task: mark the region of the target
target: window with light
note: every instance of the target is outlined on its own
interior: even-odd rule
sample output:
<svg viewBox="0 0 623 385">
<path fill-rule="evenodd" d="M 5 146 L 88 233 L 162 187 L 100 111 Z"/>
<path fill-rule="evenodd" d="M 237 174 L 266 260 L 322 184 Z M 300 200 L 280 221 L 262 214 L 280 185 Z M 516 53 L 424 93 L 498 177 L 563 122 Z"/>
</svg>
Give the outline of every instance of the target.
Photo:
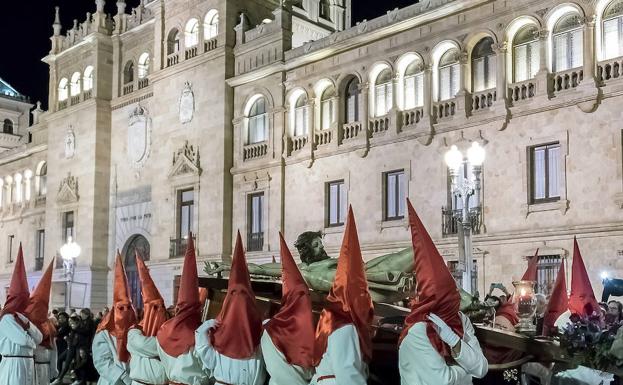
<svg viewBox="0 0 623 385">
<path fill-rule="evenodd" d="M 520 29 L 515 36 L 513 43 L 513 64 L 514 82 L 519 82 L 534 78 L 539 69 L 540 61 L 538 30 L 535 25 L 527 25 Z"/>
<path fill-rule="evenodd" d="M 623 1 L 612 1 L 606 8 L 603 14 L 603 24 L 602 31 L 603 39 L 602 43 L 603 47 L 603 59 L 606 60 L 623 56 Z"/>
<path fill-rule="evenodd" d="M 194 47 L 198 44 L 199 34 L 199 23 L 197 19 L 190 19 L 186 25 L 185 34 L 185 47 L 188 48 Z"/>
<path fill-rule="evenodd" d="M 73 96 L 79 95 L 81 91 L 81 86 L 80 81 L 81 76 L 80 72 L 76 72 L 72 75 L 71 80 L 70 91 L 70 95 Z"/>
<path fill-rule="evenodd" d="M 569 69 L 581 67 L 583 62 L 583 33 L 579 15 L 575 13 L 571 13 L 563 16 L 554 26 L 552 39 L 553 45 L 553 72 L 565 71 Z"/>
<path fill-rule="evenodd" d="M 448 100 L 454 98 L 458 92 L 460 87 L 460 76 L 459 51 L 456 49 L 450 49 L 442 55 L 439 64 L 439 93 L 438 97 L 440 101 Z"/>
<path fill-rule="evenodd" d="M 294 112 L 294 125 L 293 136 L 297 137 L 298 136 L 306 135 L 308 132 L 308 116 L 307 97 L 304 95 L 302 95 L 297 98 L 295 105 Z"/>
<path fill-rule="evenodd" d="M 357 78 L 353 76 L 349 81 L 346 86 L 344 107 L 345 109 L 345 119 L 346 123 L 353 123 L 359 121 L 359 106 L 360 84 Z"/>
<path fill-rule="evenodd" d="M 83 87 L 85 91 L 91 90 L 93 88 L 94 80 L 94 67 L 92 66 L 88 66 L 85 70 L 83 76 Z"/>
<path fill-rule="evenodd" d="M 330 128 L 333 122 L 334 104 L 335 90 L 331 85 L 322 93 L 321 102 L 321 112 L 320 110 L 321 118 L 321 129 L 325 130 Z"/>
<path fill-rule="evenodd" d="M 471 65 L 472 63 L 472 85 L 474 93 L 490 89 L 495 88 L 496 84 L 496 56 L 493 50 L 493 45 L 494 41 L 490 36 L 482 39 L 477 43 L 472 52 Z"/>
<path fill-rule="evenodd" d="M 62 78 L 59 83 L 58 90 L 58 100 L 60 101 L 64 101 L 68 99 L 69 95 L 69 91 L 68 86 L 69 86 L 69 82 L 67 78 Z"/>
<path fill-rule="evenodd" d="M 392 73 L 390 69 L 386 68 L 380 72 L 376 79 L 374 91 L 375 91 L 375 116 L 379 117 L 387 114 L 392 106 L 393 89 L 392 84 Z"/>
<path fill-rule="evenodd" d="M 247 144 L 253 144 L 263 142 L 267 140 L 268 117 L 266 111 L 266 99 L 263 97 L 259 97 L 253 104 L 250 110 L 248 118 L 248 131 Z"/>
<path fill-rule="evenodd" d="M 423 95 L 424 91 L 423 80 L 423 66 L 421 60 L 415 60 L 407 66 L 404 76 L 404 105 L 407 110 L 423 106 Z"/>
<path fill-rule="evenodd" d="M 147 77 L 149 74 L 150 61 L 150 57 L 148 53 L 144 53 L 139 57 L 138 66 L 138 75 L 139 79 L 143 79 Z"/>
<path fill-rule="evenodd" d="M 217 10 L 212 10 L 208 12 L 205 18 L 204 25 L 204 39 L 209 40 L 214 38 L 218 35 L 218 31 L 219 17 Z"/>
</svg>

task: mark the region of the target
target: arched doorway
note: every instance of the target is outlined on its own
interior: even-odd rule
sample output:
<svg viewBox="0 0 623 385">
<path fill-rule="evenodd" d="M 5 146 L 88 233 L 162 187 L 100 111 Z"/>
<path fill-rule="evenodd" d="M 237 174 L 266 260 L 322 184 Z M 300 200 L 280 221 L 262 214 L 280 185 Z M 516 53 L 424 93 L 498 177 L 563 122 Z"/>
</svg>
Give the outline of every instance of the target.
<svg viewBox="0 0 623 385">
<path fill-rule="evenodd" d="M 124 248 L 125 264 L 125 268 L 132 301 L 135 308 L 138 309 L 143 307 L 141 292 L 141 286 L 136 264 L 135 255 L 136 250 L 145 262 L 150 259 L 150 247 L 149 243 L 145 237 L 137 234 L 130 237 L 126 243 Z"/>
</svg>

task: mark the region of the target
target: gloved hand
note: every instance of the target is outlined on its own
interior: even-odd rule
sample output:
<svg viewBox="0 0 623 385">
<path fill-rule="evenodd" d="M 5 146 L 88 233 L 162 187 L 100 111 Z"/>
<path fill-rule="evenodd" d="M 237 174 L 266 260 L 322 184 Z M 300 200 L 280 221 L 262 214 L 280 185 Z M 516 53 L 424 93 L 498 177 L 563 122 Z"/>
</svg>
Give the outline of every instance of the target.
<svg viewBox="0 0 623 385">
<path fill-rule="evenodd" d="M 460 337 L 439 317 L 436 314 L 432 313 L 426 317 L 433 323 L 435 329 L 442 341 L 449 345 L 452 348 L 456 346 L 460 341 Z"/>
</svg>

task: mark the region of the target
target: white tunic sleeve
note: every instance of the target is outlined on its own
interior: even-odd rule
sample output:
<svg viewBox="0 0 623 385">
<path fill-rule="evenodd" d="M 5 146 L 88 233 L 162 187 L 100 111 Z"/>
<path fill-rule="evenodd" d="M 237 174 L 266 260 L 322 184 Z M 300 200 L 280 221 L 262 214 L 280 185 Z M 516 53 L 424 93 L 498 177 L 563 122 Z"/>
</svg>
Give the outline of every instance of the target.
<svg viewBox="0 0 623 385">
<path fill-rule="evenodd" d="M 148 337 L 144 336 L 140 330 L 136 329 L 131 329 L 128 333 L 127 348 L 131 355 L 139 355 L 143 357 L 158 357 L 157 342 L 156 337 Z"/>
<path fill-rule="evenodd" d="M 333 360 L 331 362 L 334 372 L 336 384 L 363 385 L 367 385 L 367 365 L 364 363 L 359 343 L 359 338 L 356 328 L 352 325 L 347 325 L 336 330 L 328 337 L 327 352 Z"/>
<path fill-rule="evenodd" d="M 38 329 L 31 324 L 28 331 L 25 330 L 18 324 L 13 315 L 7 314 L 0 319 L 0 335 L 15 345 L 24 346 L 35 349 L 38 343 L 29 332 L 31 328 L 33 328 L 38 331 Z M 41 335 L 39 332 L 39 342 L 41 342 Z"/>
<path fill-rule="evenodd" d="M 100 378 L 104 379 L 107 383 L 111 384 L 124 383 L 122 378 L 126 373 L 126 369 L 115 360 L 116 352 L 112 350 L 113 346 L 110 342 L 111 338 L 106 330 L 104 330 L 95 334 L 92 347 L 93 363 L 99 374 Z"/>
<path fill-rule="evenodd" d="M 53 379 L 57 377 L 59 373 L 58 372 L 57 362 L 58 360 L 58 351 L 54 336 L 51 339 L 51 348 L 49 349 L 50 359 L 50 379 Z"/>
<path fill-rule="evenodd" d="M 399 366 L 402 385 L 418 384 L 421 385 L 437 385 L 441 384 L 448 385 L 471 384 L 471 377 L 460 365 L 448 365 L 443 358 L 432 345 L 427 334 L 426 323 L 422 322 L 418 322 L 411 327 L 399 347 Z"/>
<path fill-rule="evenodd" d="M 208 330 L 214 327 L 216 321 L 213 319 L 204 322 L 195 332 L 195 351 L 196 355 L 201 361 L 204 367 L 212 372 L 217 364 L 217 356 L 218 352 L 211 345 L 208 335 Z"/>
<path fill-rule="evenodd" d="M 483 353 L 476 337 L 474 329 L 468 317 L 461 313 L 460 314 L 462 319 L 464 334 L 461 344 L 461 350 L 459 354 L 455 359 L 458 364 L 470 375 L 477 378 L 482 378 L 488 373 L 488 362 Z"/>
</svg>

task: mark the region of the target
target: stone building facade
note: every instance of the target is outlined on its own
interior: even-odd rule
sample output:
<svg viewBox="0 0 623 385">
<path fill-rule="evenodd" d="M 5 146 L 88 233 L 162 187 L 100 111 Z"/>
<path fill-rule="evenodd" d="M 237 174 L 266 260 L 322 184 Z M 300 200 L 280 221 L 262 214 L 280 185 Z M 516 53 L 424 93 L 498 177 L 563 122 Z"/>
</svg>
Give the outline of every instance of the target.
<svg viewBox="0 0 623 385">
<path fill-rule="evenodd" d="M 0 251 L 12 236 L 24 243 L 29 277 L 36 282 L 40 268 L 33 256 L 42 255 L 47 263 L 71 235 L 81 247 L 72 284 L 72 306 L 100 307 L 111 297 L 110 271 L 116 249 L 124 255 L 134 291 L 138 288 L 132 258 L 135 249 L 146 256 L 167 302 L 173 300 L 188 230 L 196 234 L 199 262 L 229 258 L 237 229 L 244 235 L 249 260 L 262 263 L 278 255 L 278 232 L 283 231 L 290 245 L 303 230 L 322 231 L 328 255 L 338 255 L 347 205 L 354 208 L 365 259 L 410 246 L 403 201 L 409 196 L 452 270 L 459 267 L 458 200 L 453 196 L 444 157 L 453 144 L 465 152 L 475 141 L 486 150 L 479 195 L 470 197 L 475 286 L 482 293 L 493 282 L 509 283 L 522 275 L 528 257 L 540 248 L 539 290 L 547 292 L 559 264 L 570 260 L 573 236 L 577 236 L 593 283 L 600 293 L 600 272 L 623 275 L 623 148 L 621 96 L 623 89 L 623 0 L 534 1 L 522 0 L 426 0 L 352 26 L 350 0 L 307 0 L 287 2 L 272 0 L 151 0 L 129 11 L 122 0 L 114 17 L 103 14 L 104 0 L 97 0 L 95 12 L 62 35 L 60 22 L 55 22 L 50 54 L 43 59 L 50 66 L 49 111 L 34 110 L 33 123 L 17 148 L 0 153 L 0 175 L 4 175 Z M 36 181 L 18 188 L 30 197 L 8 200 L 6 192 L 18 187 L 12 176 L 28 167 Z M 457 180 L 473 183 L 473 167 L 464 164 Z M 12 266 L 7 254 L 1 280 L 7 283 Z M 42 164 L 46 170 L 44 195 L 38 182 Z M 60 288 L 65 279 L 61 268 L 55 274 Z"/>
</svg>

